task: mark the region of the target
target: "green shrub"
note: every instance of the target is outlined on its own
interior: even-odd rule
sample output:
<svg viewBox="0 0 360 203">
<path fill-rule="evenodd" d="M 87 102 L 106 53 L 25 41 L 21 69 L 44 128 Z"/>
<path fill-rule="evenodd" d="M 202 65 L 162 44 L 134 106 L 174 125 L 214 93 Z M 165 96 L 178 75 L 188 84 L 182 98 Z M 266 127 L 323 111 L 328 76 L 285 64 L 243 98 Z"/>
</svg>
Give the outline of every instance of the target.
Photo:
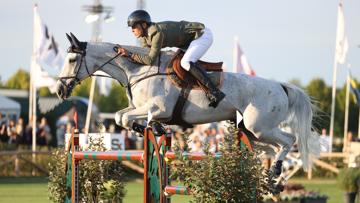
<svg viewBox="0 0 360 203">
<path fill-rule="evenodd" d="M 172 177 L 184 182 L 184 185 L 190 189 L 192 196 L 191 202 L 204 202 L 208 203 L 229 202 L 258 202 L 262 200 L 262 196 L 267 193 L 265 179 L 261 165 L 261 162 L 258 158 L 256 152 L 251 152 L 246 149 L 241 149 L 238 145 L 237 140 L 237 136 L 233 128 L 230 128 L 230 134 L 225 136 L 226 137 L 224 145 L 220 151 L 222 154 L 221 158 L 216 158 L 208 151 L 208 147 L 205 148 L 206 159 L 199 161 L 189 161 L 178 152 L 180 162 L 174 162 L 175 166 L 173 169 Z"/>
<path fill-rule="evenodd" d="M 339 174 L 338 177 L 338 181 L 339 187 L 343 190 L 347 192 L 355 192 L 359 191 L 360 183 L 360 168 L 345 168 L 341 169 Z"/>
<path fill-rule="evenodd" d="M 79 180 L 80 202 L 109 202 L 114 203 L 121 202 L 125 194 L 123 178 L 124 178 L 123 168 L 120 161 L 96 160 L 86 160 L 80 161 L 79 168 Z M 65 165 L 67 158 L 67 152 L 61 149 L 53 151 L 52 161 L 49 164 L 49 182 L 48 186 L 49 194 L 49 199 L 55 202 L 64 202 L 66 194 L 66 184 Z M 93 151 L 105 151 L 102 141 L 96 140 L 90 140 L 91 144 L 88 150 Z"/>
</svg>

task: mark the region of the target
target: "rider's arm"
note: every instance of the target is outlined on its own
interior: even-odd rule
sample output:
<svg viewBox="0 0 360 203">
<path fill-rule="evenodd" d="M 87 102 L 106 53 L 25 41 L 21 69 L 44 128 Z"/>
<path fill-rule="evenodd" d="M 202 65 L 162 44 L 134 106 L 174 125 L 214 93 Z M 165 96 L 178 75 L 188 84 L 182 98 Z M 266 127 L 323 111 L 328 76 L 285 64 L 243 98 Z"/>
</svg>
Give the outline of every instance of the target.
<svg viewBox="0 0 360 203">
<path fill-rule="evenodd" d="M 164 36 L 162 32 L 158 30 L 150 31 L 149 29 L 149 36 L 151 43 L 150 50 L 148 54 L 145 54 L 133 53 L 131 57 L 134 61 L 139 63 L 149 65 L 153 65 L 156 61 L 156 59 L 160 53 L 163 41 Z"/>
</svg>

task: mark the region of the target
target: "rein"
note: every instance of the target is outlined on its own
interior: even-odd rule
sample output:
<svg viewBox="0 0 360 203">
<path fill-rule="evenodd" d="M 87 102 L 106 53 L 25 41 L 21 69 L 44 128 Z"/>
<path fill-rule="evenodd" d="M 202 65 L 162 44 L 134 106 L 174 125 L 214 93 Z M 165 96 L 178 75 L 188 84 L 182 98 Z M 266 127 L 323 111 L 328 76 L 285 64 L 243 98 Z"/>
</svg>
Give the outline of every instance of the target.
<svg viewBox="0 0 360 203">
<path fill-rule="evenodd" d="M 70 48 L 67 53 L 74 52 L 72 53 L 77 53 L 81 55 L 81 60 L 79 66 L 76 68 L 75 75 L 72 76 L 58 77 L 61 83 L 69 89 L 74 87 L 75 85 L 80 84 L 81 80 L 77 77 L 80 70 L 80 68 L 83 62 L 84 62 L 85 68 L 87 72 L 89 77 L 95 76 L 100 77 L 104 77 L 111 78 L 116 80 L 117 79 L 111 76 L 102 75 L 98 75 L 90 72 L 87 65 L 85 55 L 86 57 L 86 52 L 87 51 Z M 174 74 L 175 73 L 160 73 L 160 66 L 158 66 L 158 70 L 157 73 L 154 73 L 143 77 L 138 79 L 131 83 L 130 84 L 129 78 L 127 84 L 122 84 L 124 83 L 119 82 L 121 86 L 125 87 L 128 91 L 130 99 L 132 100 L 132 94 L 131 87 L 140 82 L 149 78 L 157 76 L 166 76 Z M 124 72 L 128 79 L 127 75 L 124 70 L 117 65 L 110 63 L 120 55 L 120 53 L 117 53 L 118 48 L 116 45 L 113 49 L 117 54 L 116 55 L 105 62 L 94 71 L 95 72 L 102 69 L 105 65 L 109 64 L 118 68 Z M 74 79 L 74 81 L 67 85 L 65 81 L 63 81 L 68 79 Z M 159 65 L 160 63 L 160 54 L 159 56 Z"/>
</svg>

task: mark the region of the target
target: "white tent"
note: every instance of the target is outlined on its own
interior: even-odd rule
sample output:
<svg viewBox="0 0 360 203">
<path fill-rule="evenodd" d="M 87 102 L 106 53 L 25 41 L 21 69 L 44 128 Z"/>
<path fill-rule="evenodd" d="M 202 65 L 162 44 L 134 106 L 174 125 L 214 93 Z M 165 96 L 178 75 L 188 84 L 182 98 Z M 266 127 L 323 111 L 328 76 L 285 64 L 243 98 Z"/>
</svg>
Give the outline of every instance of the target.
<svg viewBox="0 0 360 203">
<path fill-rule="evenodd" d="M 9 98 L 2 95 L 0 95 L 0 113 L 4 115 L 5 116 L 11 117 L 15 115 L 17 119 L 20 115 L 21 107 L 19 103 Z"/>
</svg>

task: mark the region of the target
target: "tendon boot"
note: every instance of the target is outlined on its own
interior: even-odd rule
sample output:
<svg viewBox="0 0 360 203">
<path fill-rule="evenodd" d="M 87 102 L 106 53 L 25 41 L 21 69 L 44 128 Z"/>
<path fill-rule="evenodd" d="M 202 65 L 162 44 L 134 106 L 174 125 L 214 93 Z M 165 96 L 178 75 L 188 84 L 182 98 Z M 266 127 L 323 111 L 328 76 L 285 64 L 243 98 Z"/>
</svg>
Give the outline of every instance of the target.
<svg viewBox="0 0 360 203">
<path fill-rule="evenodd" d="M 206 95 L 210 102 L 209 105 L 210 106 L 214 108 L 216 108 L 222 99 L 224 99 L 225 95 L 225 94 L 218 89 L 217 88 L 208 77 L 206 72 L 200 67 L 197 66 L 194 62 L 190 62 L 190 68 L 189 73 L 207 89 L 206 94 Z"/>
</svg>

